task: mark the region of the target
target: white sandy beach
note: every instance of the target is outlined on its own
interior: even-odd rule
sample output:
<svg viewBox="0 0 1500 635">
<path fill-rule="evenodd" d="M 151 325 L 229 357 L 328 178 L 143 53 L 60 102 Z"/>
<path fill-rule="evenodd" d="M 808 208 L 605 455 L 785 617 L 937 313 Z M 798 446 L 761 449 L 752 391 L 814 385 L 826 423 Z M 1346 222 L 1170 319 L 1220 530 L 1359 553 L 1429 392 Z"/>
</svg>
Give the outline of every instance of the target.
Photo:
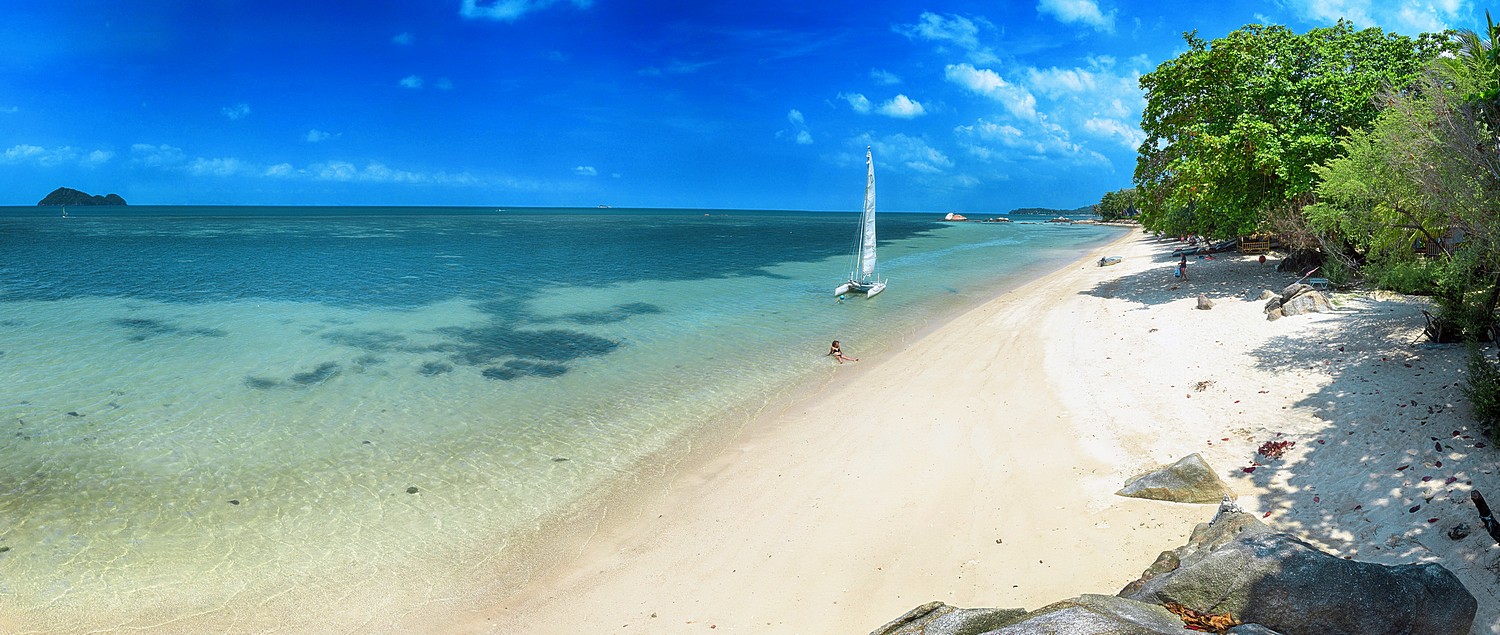
<svg viewBox="0 0 1500 635">
<path fill-rule="evenodd" d="M 958 605 L 1033 608 L 1083 593 L 1112 593 L 1138 576 L 1159 552 L 1182 544 L 1194 525 L 1211 517 L 1215 507 L 1134 500 L 1113 495 L 1131 475 L 1201 452 L 1238 494 L 1245 509 L 1266 515 L 1266 522 L 1341 555 L 1382 563 L 1437 561 L 1456 573 L 1480 602 L 1474 633 L 1500 633 L 1500 549 L 1485 536 L 1467 496 L 1474 487 L 1500 500 L 1495 448 L 1473 428 L 1459 389 L 1464 349 L 1416 344 L 1422 324 L 1420 301 L 1352 293 L 1335 295 L 1338 313 L 1268 320 L 1246 291 L 1282 287 L 1294 278 L 1238 254 L 1192 262 L 1186 283 L 1172 279 L 1171 243 L 1134 233 L 1071 266 L 968 312 L 894 353 L 840 368 L 841 377 L 815 397 L 750 426 L 722 452 L 686 462 L 664 490 L 649 492 L 645 502 L 612 509 L 582 549 L 524 588 L 478 613 L 450 614 L 424 627 L 443 633 L 864 633 L 928 600 Z M 1285 458 L 1247 472 L 1259 444 L 1273 439 L 1296 442 Z M 1123 264 L 1104 268 L 1092 264 L 1102 254 L 1123 255 Z M 1445 534 L 1461 522 L 1474 530 L 1457 542 Z M 1195 309 L 1199 292 L 1217 303 L 1209 312 Z"/>
</svg>

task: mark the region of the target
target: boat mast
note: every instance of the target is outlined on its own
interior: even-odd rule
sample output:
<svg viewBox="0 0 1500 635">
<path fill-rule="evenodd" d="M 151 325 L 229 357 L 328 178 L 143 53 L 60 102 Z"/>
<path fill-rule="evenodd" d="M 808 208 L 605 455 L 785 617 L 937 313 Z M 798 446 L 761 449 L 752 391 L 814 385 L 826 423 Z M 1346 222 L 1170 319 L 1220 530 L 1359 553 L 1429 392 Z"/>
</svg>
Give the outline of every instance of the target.
<svg viewBox="0 0 1500 635">
<path fill-rule="evenodd" d="M 862 236 L 860 250 L 860 266 L 861 280 L 867 279 L 874 273 L 876 265 L 875 191 L 874 173 L 871 149 L 867 145 L 867 181 L 862 219 Z"/>
</svg>

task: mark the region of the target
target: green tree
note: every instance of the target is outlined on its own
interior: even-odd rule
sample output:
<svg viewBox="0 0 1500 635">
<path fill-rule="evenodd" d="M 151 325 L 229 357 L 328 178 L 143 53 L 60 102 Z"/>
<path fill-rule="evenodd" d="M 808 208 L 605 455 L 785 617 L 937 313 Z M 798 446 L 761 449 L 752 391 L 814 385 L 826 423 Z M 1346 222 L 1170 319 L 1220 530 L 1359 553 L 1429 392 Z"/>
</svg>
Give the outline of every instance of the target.
<svg viewBox="0 0 1500 635">
<path fill-rule="evenodd" d="M 1142 224 L 1166 231 L 1162 224 L 1182 222 L 1187 209 L 1188 231 L 1218 237 L 1233 237 L 1266 229 L 1277 218 L 1300 222 L 1301 208 L 1311 202 L 1317 176 L 1311 168 L 1339 155 L 1339 137 L 1369 125 L 1379 111 L 1373 98 L 1382 87 L 1408 85 L 1444 47 L 1442 38 L 1432 35 L 1410 38 L 1375 29 L 1356 30 L 1344 22 L 1300 35 L 1282 26 L 1248 25 L 1210 43 L 1185 33 L 1188 50 L 1139 80 L 1148 97 L 1141 124 L 1147 137 L 1140 147 L 1135 179 L 1142 201 Z"/>
<path fill-rule="evenodd" d="M 1105 193 L 1099 203 L 1095 206 L 1096 212 L 1103 220 L 1108 221 L 1135 216 L 1138 212 L 1136 188 L 1126 188 Z"/>
</svg>

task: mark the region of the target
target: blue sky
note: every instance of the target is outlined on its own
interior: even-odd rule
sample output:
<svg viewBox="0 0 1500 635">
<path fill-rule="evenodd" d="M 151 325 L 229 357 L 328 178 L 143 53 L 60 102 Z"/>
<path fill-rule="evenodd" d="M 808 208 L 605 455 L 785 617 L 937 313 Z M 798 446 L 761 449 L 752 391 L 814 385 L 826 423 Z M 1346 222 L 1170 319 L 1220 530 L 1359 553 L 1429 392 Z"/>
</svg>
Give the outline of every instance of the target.
<svg viewBox="0 0 1500 635">
<path fill-rule="evenodd" d="M 994 213 L 1025 206 L 1068 208 L 1095 203 L 1105 191 L 1130 186 L 1143 99 L 1136 79 L 1183 50 L 1182 31 L 1212 39 L 1252 22 L 1287 24 L 1300 32 L 1340 18 L 1401 33 L 1483 26 L 1483 8 L 1466 1 L 1297 0 L 1202 2 L 1119 0 L 932 1 L 375 0 L 371 2 L 194 0 L 41 2 L 0 1 L 0 205 L 32 205 L 57 186 L 121 195 L 134 204 L 582 206 L 856 210 L 862 197 L 864 147 L 874 146 L 882 211 Z"/>
</svg>

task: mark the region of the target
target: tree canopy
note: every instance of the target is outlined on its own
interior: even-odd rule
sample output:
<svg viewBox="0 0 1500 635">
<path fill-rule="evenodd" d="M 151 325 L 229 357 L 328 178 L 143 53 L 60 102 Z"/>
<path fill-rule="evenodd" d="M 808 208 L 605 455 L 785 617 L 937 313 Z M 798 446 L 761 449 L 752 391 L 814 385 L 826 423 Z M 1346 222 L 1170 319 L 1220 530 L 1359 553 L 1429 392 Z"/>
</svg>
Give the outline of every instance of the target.
<svg viewBox="0 0 1500 635">
<path fill-rule="evenodd" d="M 1448 44 L 1444 36 L 1425 34 L 1415 39 L 1372 28 L 1359 30 L 1344 22 L 1299 35 L 1282 26 L 1248 25 L 1210 43 L 1185 33 L 1189 50 L 1142 77 L 1139 83 L 1148 95 L 1141 126 L 1147 137 L 1140 147 L 1135 177 L 1145 227 L 1228 238 L 1262 230 L 1276 214 L 1295 218 L 1311 199 L 1318 177 L 1313 168 L 1341 154 L 1340 138 L 1370 125 L 1380 111 L 1374 97 L 1384 88 L 1407 86 Z"/>
</svg>

